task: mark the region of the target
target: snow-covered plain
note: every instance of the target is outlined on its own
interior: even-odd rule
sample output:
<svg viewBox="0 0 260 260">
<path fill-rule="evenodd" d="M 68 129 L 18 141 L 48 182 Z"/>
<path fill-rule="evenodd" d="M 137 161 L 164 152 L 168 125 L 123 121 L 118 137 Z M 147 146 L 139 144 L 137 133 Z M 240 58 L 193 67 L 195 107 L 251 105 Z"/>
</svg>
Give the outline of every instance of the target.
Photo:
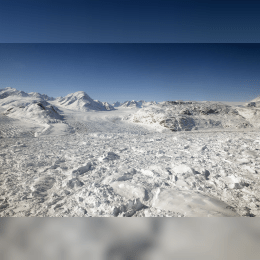
<svg viewBox="0 0 260 260">
<path fill-rule="evenodd" d="M 64 98 L 52 99 L 45 96 L 28 94 L 8 88 L 0 91 L 0 216 L 117 216 L 138 217 L 161 216 L 177 217 L 202 216 L 260 216 L 260 191 L 259 187 L 260 159 L 259 108 L 255 106 L 233 106 L 217 102 L 178 102 L 144 103 L 140 106 L 124 106 L 119 104 L 114 108 L 107 103 L 93 100 L 83 92 L 77 92 Z"/>
</svg>

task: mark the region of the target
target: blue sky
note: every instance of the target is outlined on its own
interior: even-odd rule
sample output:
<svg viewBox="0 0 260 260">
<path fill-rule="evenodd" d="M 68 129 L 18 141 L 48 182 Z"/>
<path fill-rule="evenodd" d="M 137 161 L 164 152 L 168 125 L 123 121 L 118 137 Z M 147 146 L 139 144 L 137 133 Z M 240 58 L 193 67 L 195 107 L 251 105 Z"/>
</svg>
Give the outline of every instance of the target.
<svg viewBox="0 0 260 260">
<path fill-rule="evenodd" d="M 7 0 L 1 0 L 0 5 L 0 43 L 50 43 L 123 43 L 182 43 L 187 42 L 191 43 L 242 42 L 260 42 L 260 2 L 256 0 L 152 0 Z"/>
<path fill-rule="evenodd" d="M 0 44 L 0 88 L 13 87 L 26 92 L 37 92 L 46 94 L 53 97 L 64 96 L 75 91 L 84 91 L 94 99 L 110 102 L 132 100 L 160 101 L 173 100 L 248 101 L 260 94 L 259 84 L 260 80 L 260 44 Z"/>
</svg>

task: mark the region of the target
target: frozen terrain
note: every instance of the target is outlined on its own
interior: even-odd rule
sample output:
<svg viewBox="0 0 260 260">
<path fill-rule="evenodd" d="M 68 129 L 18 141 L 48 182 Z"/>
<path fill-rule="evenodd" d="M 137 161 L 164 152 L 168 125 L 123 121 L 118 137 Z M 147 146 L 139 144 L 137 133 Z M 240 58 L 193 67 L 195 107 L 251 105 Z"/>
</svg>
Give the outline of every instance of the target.
<svg viewBox="0 0 260 260">
<path fill-rule="evenodd" d="M 129 107 L 120 105 L 116 107 L 91 99 L 85 92 L 77 92 L 64 98 L 53 99 L 38 95 L 32 95 L 9 88 L 0 91 L 0 216 L 123 216 L 132 217 L 167 216 L 171 217 L 208 216 L 260 216 L 260 190 L 259 186 L 260 160 L 259 108 L 255 106 L 234 106 L 218 102 L 171 102 L 151 103 L 141 108 L 137 106 Z"/>
</svg>

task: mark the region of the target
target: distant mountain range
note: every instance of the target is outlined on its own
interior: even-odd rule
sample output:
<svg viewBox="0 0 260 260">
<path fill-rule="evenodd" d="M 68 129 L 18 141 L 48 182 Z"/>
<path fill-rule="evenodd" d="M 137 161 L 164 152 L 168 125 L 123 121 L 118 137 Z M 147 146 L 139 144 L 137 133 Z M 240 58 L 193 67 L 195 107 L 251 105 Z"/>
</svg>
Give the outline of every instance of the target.
<svg viewBox="0 0 260 260">
<path fill-rule="evenodd" d="M 11 88 L 0 89 L 0 108 L 3 109 L 3 114 L 18 119 L 24 118 L 43 124 L 56 123 L 64 120 L 61 112 L 62 108 L 85 112 L 90 111 L 109 111 L 118 108 L 139 108 L 138 111 L 134 111 L 127 119 L 133 122 L 152 125 L 153 124 L 171 129 L 173 131 L 186 131 L 209 128 L 237 128 L 260 127 L 259 107 L 260 103 L 260 96 L 243 106 L 237 107 L 230 105 L 226 105 L 219 102 L 164 101 L 158 103 L 154 101 L 148 102 L 142 100 L 136 101 L 126 101 L 122 103 L 116 102 L 112 105 L 106 102 L 102 102 L 98 100 L 94 100 L 82 91 L 75 92 L 63 97 L 53 98 L 46 95 L 34 92 L 28 93 Z"/>
<path fill-rule="evenodd" d="M 46 94 L 42 94 L 35 92 L 27 93 L 23 91 L 20 91 L 14 88 L 6 87 L 8 88 L 0 89 L 0 100 L 12 96 L 23 98 L 31 98 L 36 100 L 40 100 L 48 102 L 50 101 L 54 101 L 54 103 L 62 107 L 74 110 L 81 111 L 106 111 L 113 110 L 118 107 L 125 108 L 142 108 L 147 107 L 161 103 L 165 102 L 160 102 L 152 101 L 148 102 L 143 100 L 135 101 L 136 100 L 121 102 L 116 102 L 111 105 L 107 102 L 102 102 L 98 100 L 94 100 L 90 97 L 83 91 L 80 91 L 73 93 L 66 95 L 68 96 L 55 98 L 47 96 Z M 260 96 L 248 103 L 248 106 L 260 106 Z M 12 98 L 8 100 L 12 103 Z M 1 102 L 3 106 L 6 102 Z M 172 101 L 175 102 L 179 101 Z"/>
<path fill-rule="evenodd" d="M 118 107 L 133 108 L 142 108 L 142 107 L 156 104 L 158 103 L 154 101 L 148 102 L 141 100 L 137 101 L 133 100 L 131 101 L 119 102 L 118 101 L 112 104 L 114 107 Z"/>
<path fill-rule="evenodd" d="M 0 99 L 2 99 L 10 96 L 27 97 L 33 97 L 48 101 L 51 101 L 55 99 L 51 97 L 46 96 L 48 95 L 38 93 L 36 92 L 27 93 L 23 91 L 20 91 L 14 88 L 6 87 L 8 88 L 0 89 Z"/>
</svg>

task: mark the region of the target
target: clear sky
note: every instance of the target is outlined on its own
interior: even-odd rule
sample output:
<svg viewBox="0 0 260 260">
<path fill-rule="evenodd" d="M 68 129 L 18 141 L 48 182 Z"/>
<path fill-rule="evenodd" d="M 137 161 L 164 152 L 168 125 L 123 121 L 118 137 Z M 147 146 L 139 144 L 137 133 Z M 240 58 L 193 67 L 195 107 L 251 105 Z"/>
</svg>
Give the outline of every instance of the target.
<svg viewBox="0 0 260 260">
<path fill-rule="evenodd" d="M 11 87 L 28 92 L 37 92 L 46 94 L 53 97 L 64 96 L 75 91 L 84 91 L 92 98 L 111 103 L 116 101 L 137 100 L 155 101 L 176 100 L 188 100 L 237 101 L 245 101 L 253 99 L 260 94 L 260 44 L 0 44 L 0 88 Z"/>
<path fill-rule="evenodd" d="M 213 43 L 220 42 L 224 43 L 231 42 L 260 42 L 260 1 L 255 0 L 158 0 L 36 0 L 1 0 L 0 5 L 0 42 L 11 43 L 44 43 L 48 42 L 63 43 L 105 43 L 163 43 L 168 42 L 181 43 L 185 42 L 196 43 L 209 42 Z"/>
</svg>

